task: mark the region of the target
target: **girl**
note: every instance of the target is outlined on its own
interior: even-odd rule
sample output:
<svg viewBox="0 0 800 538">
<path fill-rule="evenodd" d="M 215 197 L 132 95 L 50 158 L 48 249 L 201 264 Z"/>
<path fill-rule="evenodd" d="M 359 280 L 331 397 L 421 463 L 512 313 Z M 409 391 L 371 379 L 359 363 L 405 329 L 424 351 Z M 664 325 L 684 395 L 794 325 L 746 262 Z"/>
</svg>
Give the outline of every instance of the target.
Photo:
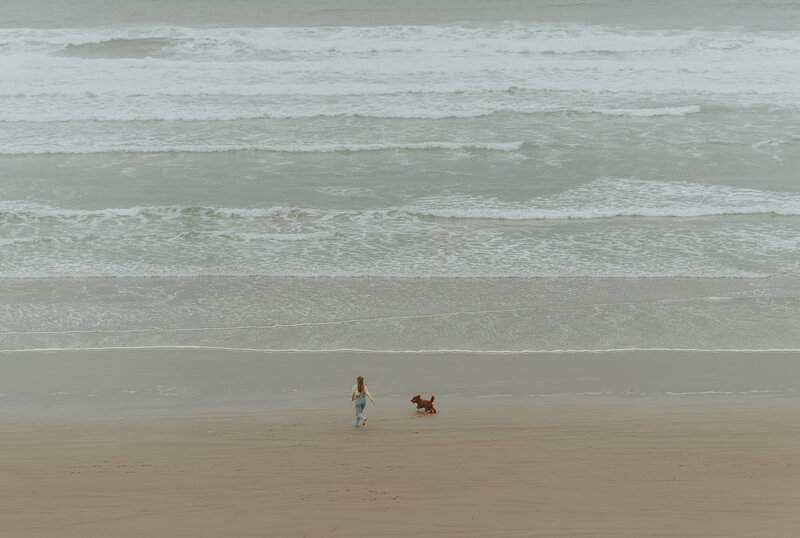
<svg viewBox="0 0 800 538">
<path fill-rule="evenodd" d="M 365 385 L 363 376 L 357 376 L 357 382 L 353 387 L 351 393 L 351 401 L 355 401 L 356 421 L 355 426 L 365 425 L 367 418 L 362 414 L 368 397 L 374 406 L 375 402 Z"/>
</svg>

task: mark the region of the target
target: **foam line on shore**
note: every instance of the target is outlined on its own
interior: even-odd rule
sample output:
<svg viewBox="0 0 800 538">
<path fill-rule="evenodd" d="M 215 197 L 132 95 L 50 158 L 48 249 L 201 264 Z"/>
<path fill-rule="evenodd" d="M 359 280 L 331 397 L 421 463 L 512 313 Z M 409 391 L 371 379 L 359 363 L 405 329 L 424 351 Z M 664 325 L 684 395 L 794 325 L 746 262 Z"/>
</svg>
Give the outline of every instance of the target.
<svg viewBox="0 0 800 538">
<path fill-rule="evenodd" d="M 761 349 L 747 348 L 718 348 L 714 349 L 692 348 L 618 348 L 596 349 L 545 349 L 505 350 L 435 349 L 406 350 L 398 349 L 333 348 L 329 349 L 277 348 L 256 348 L 192 345 L 151 345 L 141 346 L 64 347 L 38 348 L 0 349 L 0 353 L 70 352 L 95 351 L 176 350 L 227 351 L 253 353 L 311 353 L 315 354 L 336 353 L 418 354 L 522 355 L 531 354 L 589 354 L 658 352 L 677 353 L 710 353 L 714 354 L 729 353 L 800 353 L 800 348 L 765 348 Z"/>
</svg>

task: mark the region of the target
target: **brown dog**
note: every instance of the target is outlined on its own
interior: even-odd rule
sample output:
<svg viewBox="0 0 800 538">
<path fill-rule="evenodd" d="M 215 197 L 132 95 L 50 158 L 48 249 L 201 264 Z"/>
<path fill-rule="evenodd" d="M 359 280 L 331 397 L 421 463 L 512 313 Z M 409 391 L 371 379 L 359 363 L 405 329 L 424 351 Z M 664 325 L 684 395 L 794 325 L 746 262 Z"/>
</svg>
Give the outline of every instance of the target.
<svg viewBox="0 0 800 538">
<path fill-rule="evenodd" d="M 416 404 L 418 410 L 424 408 L 426 412 L 431 413 L 436 413 L 436 409 L 433 407 L 433 403 L 435 396 L 431 396 L 430 400 L 421 399 L 421 395 L 417 395 L 412 397 L 410 401 Z"/>
</svg>

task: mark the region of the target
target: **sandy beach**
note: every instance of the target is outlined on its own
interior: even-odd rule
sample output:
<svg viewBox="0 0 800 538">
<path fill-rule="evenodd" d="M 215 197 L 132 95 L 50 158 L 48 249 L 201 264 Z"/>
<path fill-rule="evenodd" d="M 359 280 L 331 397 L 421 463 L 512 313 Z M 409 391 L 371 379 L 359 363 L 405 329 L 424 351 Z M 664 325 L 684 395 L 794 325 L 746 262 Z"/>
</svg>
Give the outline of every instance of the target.
<svg viewBox="0 0 800 538">
<path fill-rule="evenodd" d="M 442 402 L 437 415 L 417 414 L 399 401 L 380 402 L 368 411 L 368 427 L 358 429 L 350 424 L 349 406 L 270 415 L 180 419 L 76 420 L 5 422 L 0 443 L 0 499 L 3 534 L 16 537 L 155 536 L 191 537 L 248 536 L 350 536 L 359 531 L 375 536 L 460 536 L 679 537 L 793 536 L 800 523 L 795 504 L 800 493 L 799 422 L 796 400 L 758 400 L 739 396 L 714 400 L 661 398 L 602 401 L 576 398 L 565 401 Z"/>
<path fill-rule="evenodd" d="M 785 391 L 782 396 L 750 392 L 702 395 L 641 394 L 464 396 L 470 385 L 489 382 L 476 369 L 485 357 L 458 356 L 465 367 L 447 383 L 443 371 L 428 378 L 410 375 L 402 362 L 370 355 L 332 362 L 328 353 L 294 356 L 293 367 L 277 368 L 283 356 L 220 354 L 215 361 L 196 352 L 162 352 L 133 361 L 118 352 L 27 354 L 2 354 L 3 368 L 19 381 L 27 363 L 29 375 L 51 371 L 50 382 L 66 390 L 29 395 L 25 414 L 5 405 L 0 440 L 0 523 L 5 535 L 17 537 L 154 536 L 188 537 L 249 536 L 350 536 L 356 531 L 376 536 L 460 536 L 679 537 L 794 536 L 800 523 L 795 506 L 800 490 L 800 401 Z M 212 393 L 195 384 L 152 395 L 138 404 L 125 398 L 126 391 L 141 390 L 148 376 L 169 383 L 178 377 L 224 384 L 249 378 L 255 387 L 255 364 L 267 372 L 262 393 Z M 334 388 L 357 368 L 364 370 L 377 405 L 367 407 L 368 427 L 355 428 L 347 383 L 339 394 Z M 576 372 L 587 369 L 585 362 L 608 359 L 605 366 L 644 361 L 652 369 L 659 359 L 641 354 L 602 357 L 580 355 L 560 357 L 561 388 L 567 389 L 571 360 Z M 436 398 L 437 415 L 417 413 L 402 391 L 430 379 L 447 389 Z M 509 356 L 497 377 L 513 380 L 526 367 L 541 378 L 557 377 L 545 358 L 515 361 Z M 101 405 L 53 403 L 75 387 L 66 372 L 77 367 L 97 395 L 78 390 L 78 396 Z M 644 368 L 629 368 L 627 379 L 652 384 Z M 777 377 L 775 362 L 789 366 L 791 356 L 762 356 Z M 744 358 L 729 363 L 728 372 L 746 375 Z M 317 372 L 310 382 L 292 388 L 305 370 Z M 751 359 L 754 384 L 765 369 Z M 670 364 L 701 364 L 700 354 Z M 115 360 L 138 366 L 121 373 Z M 4 400 L 14 379 L 5 376 Z M 714 358 L 706 356 L 706 368 L 714 369 Z M 229 378 L 219 376 L 228 361 Z M 437 357 L 417 357 L 434 365 Z M 192 359 L 202 368 L 185 368 Z M 364 366 L 374 361 L 374 374 Z"/>
</svg>

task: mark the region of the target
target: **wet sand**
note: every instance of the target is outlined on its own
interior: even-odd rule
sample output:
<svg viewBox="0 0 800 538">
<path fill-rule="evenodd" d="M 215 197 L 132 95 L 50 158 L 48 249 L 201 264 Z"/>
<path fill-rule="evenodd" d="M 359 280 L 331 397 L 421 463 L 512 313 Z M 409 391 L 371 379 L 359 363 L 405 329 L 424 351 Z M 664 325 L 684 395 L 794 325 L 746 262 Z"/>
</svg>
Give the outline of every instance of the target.
<svg viewBox="0 0 800 538">
<path fill-rule="evenodd" d="M 740 394 L 800 396 L 800 352 L 722 352 L 660 351 L 529 353 L 490 353 L 434 352 L 425 353 L 329 352 L 254 352 L 217 349 L 103 349 L 74 351 L 0 352 L 0 417 L 152 417 L 182 415 L 248 415 L 307 409 L 335 409 L 347 400 L 357 375 L 364 375 L 373 395 L 405 401 L 413 394 L 436 395 L 441 398 L 490 399 L 513 397 L 529 398 L 592 395 L 616 397 L 633 396 L 678 396 Z"/>
</svg>

